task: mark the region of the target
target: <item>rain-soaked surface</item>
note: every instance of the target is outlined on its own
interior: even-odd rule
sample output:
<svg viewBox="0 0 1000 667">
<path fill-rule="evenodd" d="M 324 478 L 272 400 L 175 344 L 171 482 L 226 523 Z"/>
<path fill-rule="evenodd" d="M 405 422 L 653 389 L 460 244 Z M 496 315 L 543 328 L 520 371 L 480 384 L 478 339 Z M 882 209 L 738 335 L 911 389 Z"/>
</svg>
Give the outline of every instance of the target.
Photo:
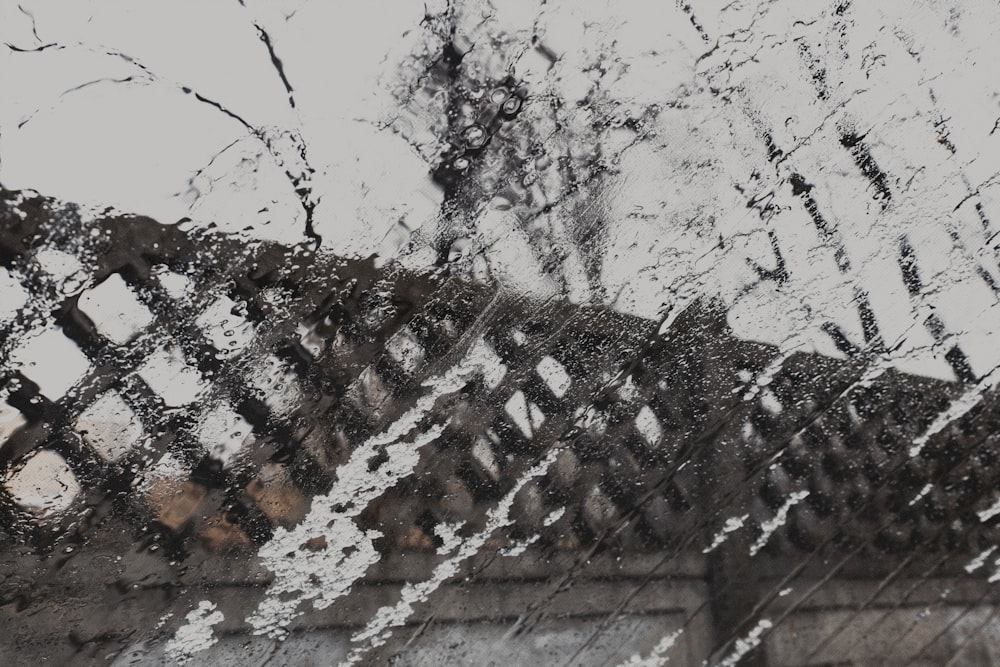
<svg viewBox="0 0 1000 667">
<path fill-rule="evenodd" d="M 24 2 L 0 6 L 0 665 L 1000 665 L 1000 222 L 1000 81 L 1000 8 L 993 2 L 886 2 L 775 0 L 324 3 L 320 1 Z"/>
</svg>

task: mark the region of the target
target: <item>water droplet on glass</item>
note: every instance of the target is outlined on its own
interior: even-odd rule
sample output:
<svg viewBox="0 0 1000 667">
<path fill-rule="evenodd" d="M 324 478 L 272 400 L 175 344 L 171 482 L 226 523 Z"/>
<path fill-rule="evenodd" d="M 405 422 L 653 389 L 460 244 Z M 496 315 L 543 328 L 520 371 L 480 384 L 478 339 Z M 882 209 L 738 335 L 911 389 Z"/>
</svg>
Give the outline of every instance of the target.
<svg viewBox="0 0 1000 667">
<path fill-rule="evenodd" d="M 487 134 L 485 129 L 482 125 L 474 124 L 466 128 L 463 133 L 463 138 L 466 144 L 473 148 L 478 148 L 484 145 L 487 138 Z"/>
<path fill-rule="evenodd" d="M 464 157 L 459 157 L 454 160 L 452 164 L 453 169 L 457 171 L 465 171 L 471 165 L 468 159 Z"/>
<path fill-rule="evenodd" d="M 501 106 L 501 110 L 504 114 L 513 115 L 519 111 L 522 103 L 520 98 L 516 96 L 512 96 L 505 101 Z"/>
<path fill-rule="evenodd" d="M 501 195 L 497 195 L 492 201 L 492 207 L 496 210 L 504 211 L 512 208 L 513 204 L 509 199 Z"/>
<path fill-rule="evenodd" d="M 505 87 L 501 87 L 494 89 L 491 93 L 490 98 L 491 102 L 496 104 L 500 104 L 504 102 L 508 97 L 510 93 Z"/>
</svg>

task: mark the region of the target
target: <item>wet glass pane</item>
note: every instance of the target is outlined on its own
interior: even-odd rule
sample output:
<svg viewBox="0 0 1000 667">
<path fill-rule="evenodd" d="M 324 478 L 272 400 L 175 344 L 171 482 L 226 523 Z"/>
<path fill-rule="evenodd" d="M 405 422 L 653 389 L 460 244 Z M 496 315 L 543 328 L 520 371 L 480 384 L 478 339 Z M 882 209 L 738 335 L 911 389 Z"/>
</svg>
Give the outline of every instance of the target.
<svg viewBox="0 0 1000 667">
<path fill-rule="evenodd" d="M 0 6 L 0 665 L 82 665 L 979 665 L 1000 663 L 1000 451 L 997 385 L 1000 277 L 997 250 L 1000 96 L 995 74 L 1000 12 L 992 3 L 722 2 L 304 2 L 24 3 Z"/>
</svg>

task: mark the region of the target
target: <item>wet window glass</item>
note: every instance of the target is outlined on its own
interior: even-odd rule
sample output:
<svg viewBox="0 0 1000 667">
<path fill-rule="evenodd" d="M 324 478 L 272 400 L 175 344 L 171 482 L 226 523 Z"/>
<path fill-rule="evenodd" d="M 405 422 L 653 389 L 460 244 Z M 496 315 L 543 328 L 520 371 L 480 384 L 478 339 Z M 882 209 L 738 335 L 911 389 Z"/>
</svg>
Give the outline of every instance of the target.
<svg viewBox="0 0 1000 667">
<path fill-rule="evenodd" d="M 43 3 L 26 0 L 0 8 L 0 664 L 77 665 L 953 665 L 1000 664 L 1000 441 L 998 431 L 1000 88 L 995 77 L 1000 11 L 990 3 L 726 2 L 318 2 Z"/>
</svg>

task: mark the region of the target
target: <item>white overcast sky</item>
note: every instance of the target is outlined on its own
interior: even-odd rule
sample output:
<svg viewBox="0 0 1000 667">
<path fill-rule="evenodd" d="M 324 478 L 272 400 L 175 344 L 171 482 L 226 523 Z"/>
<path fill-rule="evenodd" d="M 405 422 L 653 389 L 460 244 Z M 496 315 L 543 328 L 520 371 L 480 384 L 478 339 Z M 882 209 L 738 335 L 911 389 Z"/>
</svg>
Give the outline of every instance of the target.
<svg viewBox="0 0 1000 667">
<path fill-rule="evenodd" d="M 1000 362 L 996 296 L 978 275 L 981 268 L 1000 282 L 997 261 L 976 205 L 1000 220 L 994 187 L 1000 182 L 1000 105 L 994 64 L 999 61 L 997 8 L 993 2 L 900 4 L 855 3 L 843 19 L 826 3 L 694 2 L 703 36 L 673 2 L 567 2 L 499 2 L 500 10 L 482 12 L 496 33 L 539 34 L 561 59 L 531 90 L 572 99 L 581 92 L 581 68 L 594 61 L 599 45 L 627 66 L 613 89 L 625 107 L 663 101 L 655 141 L 621 156 L 620 172 L 606 193 L 609 234 L 602 269 L 605 293 L 622 310 L 653 318 L 673 299 L 717 295 L 730 307 L 729 323 L 743 337 L 834 355 L 838 354 L 819 325 L 834 320 L 855 343 L 862 339 L 853 296 L 858 285 L 867 290 L 886 338 L 901 343 L 894 364 L 909 371 L 952 377 L 922 322 L 935 312 L 964 346 L 976 372 L 986 373 Z M 321 199 L 315 221 L 328 250 L 392 257 L 399 253 L 398 220 L 413 230 L 433 223 L 442 196 L 428 179 L 429 166 L 398 134 L 378 127 L 396 113 L 391 90 L 394 70 L 425 43 L 422 2 L 262 2 L 227 0 L 24 2 L 0 4 L 0 41 L 24 50 L 59 44 L 35 53 L 0 47 L 0 183 L 96 207 L 110 206 L 171 222 L 182 218 L 286 242 L 301 241 L 302 212 L 281 170 L 240 123 L 182 92 L 185 86 L 223 105 L 257 127 L 295 130 L 306 139 Z M 527 241 L 507 213 L 489 210 L 480 222 L 483 237 L 506 239 L 487 252 L 493 275 L 515 289 L 546 293 L 555 289 L 524 248 Z M 850 252 L 853 269 L 843 276 L 786 181 L 791 163 L 816 186 L 816 197 Z M 887 210 L 871 197 L 870 185 L 837 139 L 846 123 L 863 135 L 888 179 L 894 198 Z M 902 234 L 914 245 L 927 289 L 917 301 L 907 296 L 895 260 Z M 790 280 L 784 285 L 758 284 L 747 260 L 773 265 L 767 230 L 777 234 L 789 262 Z M 774 166 L 760 143 L 758 120 L 769 125 L 785 150 L 795 147 L 794 160 Z M 267 29 L 295 92 L 294 111 L 254 25 Z M 749 197 L 771 191 L 779 213 L 766 224 L 746 204 Z M 831 93 L 819 100 L 802 49 L 823 64 Z M 569 269 L 568 296 L 583 301 L 594 297 Z M 403 259 L 419 266 L 428 257 L 417 252 Z M 943 149 L 942 127 L 956 151 Z"/>
</svg>

